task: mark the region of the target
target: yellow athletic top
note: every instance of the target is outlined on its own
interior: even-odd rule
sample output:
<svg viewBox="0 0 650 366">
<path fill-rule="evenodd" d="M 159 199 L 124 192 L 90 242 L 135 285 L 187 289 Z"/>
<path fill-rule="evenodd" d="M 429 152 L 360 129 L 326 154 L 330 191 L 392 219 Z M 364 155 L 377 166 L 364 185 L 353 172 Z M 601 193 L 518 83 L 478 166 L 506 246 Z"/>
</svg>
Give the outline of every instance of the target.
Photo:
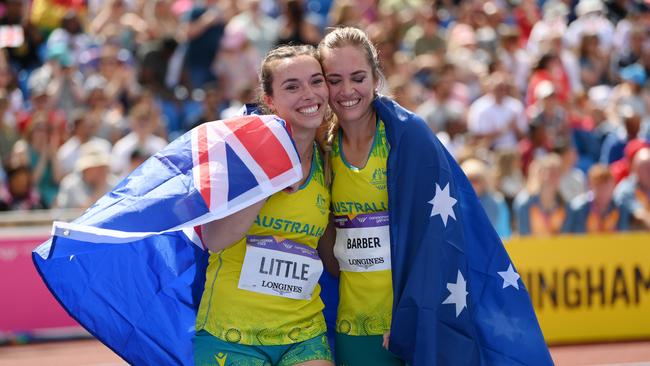
<svg viewBox="0 0 650 366">
<path fill-rule="evenodd" d="M 342 142 L 341 130 L 333 145 L 331 155 L 333 175 L 333 180 L 331 188 L 333 213 L 335 217 L 347 215 L 351 220 L 355 215 L 388 211 L 388 198 L 386 174 L 386 166 L 389 148 L 386 138 L 384 122 L 378 120 L 372 147 L 365 167 L 354 167 L 346 161 L 344 152 L 341 150 Z M 337 332 L 352 335 L 380 335 L 390 329 L 393 295 L 391 269 L 378 271 L 366 272 L 354 272 L 340 271 L 340 299 L 337 318 Z"/>
<path fill-rule="evenodd" d="M 203 329 L 222 340 L 249 345 L 280 345 L 296 343 L 312 338 L 327 331 L 322 311 L 324 306 L 320 298 L 320 287 L 316 284 L 310 299 L 297 299 L 278 296 L 241 289 L 240 276 L 251 244 L 251 238 L 260 237 L 272 238 L 278 242 L 286 240 L 303 245 L 302 251 L 314 251 L 328 223 L 330 196 L 329 191 L 324 182 L 323 164 L 315 145 L 309 177 L 296 193 L 279 192 L 270 197 L 264 205 L 246 236 L 229 248 L 210 254 L 206 277 L 206 282 L 197 317 L 196 331 Z M 263 279 L 268 274 L 298 278 L 304 275 L 304 266 L 297 269 L 287 265 L 288 260 L 279 264 L 277 258 L 274 267 L 272 261 L 267 258 L 266 262 L 254 266 L 255 270 L 247 278 L 258 276 Z M 298 287 L 279 284 L 281 290 L 291 291 Z M 275 282 L 265 280 L 265 286 Z M 321 267 L 320 260 L 316 253 L 316 259 Z"/>
</svg>

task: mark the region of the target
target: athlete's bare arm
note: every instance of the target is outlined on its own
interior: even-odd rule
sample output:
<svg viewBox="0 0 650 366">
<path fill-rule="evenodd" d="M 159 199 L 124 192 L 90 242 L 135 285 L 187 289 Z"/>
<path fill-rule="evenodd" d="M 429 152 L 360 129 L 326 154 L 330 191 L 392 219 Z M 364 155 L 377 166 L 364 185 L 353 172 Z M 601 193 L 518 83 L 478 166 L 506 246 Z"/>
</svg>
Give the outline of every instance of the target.
<svg viewBox="0 0 650 366">
<path fill-rule="evenodd" d="M 333 217 L 330 215 L 329 223 L 323 235 L 319 241 L 318 246 L 318 251 L 324 267 L 329 273 L 335 277 L 339 277 L 339 273 L 340 271 L 338 262 L 334 255 L 334 247 L 336 236 L 336 231 L 334 227 L 333 221 Z"/>
<path fill-rule="evenodd" d="M 233 214 L 221 219 L 210 222 L 201 226 L 201 229 L 204 241 L 209 250 L 213 252 L 217 252 L 226 248 L 234 244 L 242 238 L 250 228 L 259 212 L 266 201 L 265 199 Z"/>
</svg>

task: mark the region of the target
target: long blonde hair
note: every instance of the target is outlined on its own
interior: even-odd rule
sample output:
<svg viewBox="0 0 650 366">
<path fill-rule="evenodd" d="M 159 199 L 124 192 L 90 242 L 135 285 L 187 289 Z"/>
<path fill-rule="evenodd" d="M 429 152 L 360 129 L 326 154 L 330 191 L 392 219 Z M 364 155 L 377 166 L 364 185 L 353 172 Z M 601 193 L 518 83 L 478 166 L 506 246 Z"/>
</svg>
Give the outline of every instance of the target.
<svg viewBox="0 0 650 366">
<path fill-rule="evenodd" d="M 363 30 L 353 27 L 342 27 L 338 28 L 332 28 L 330 32 L 322 39 L 317 48 L 317 59 L 323 64 L 325 49 L 335 49 L 350 46 L 362 50 L 371 69 L 374 79 L 381 83 L 384 79 L 380 66 L 378 52 L 376 48 L 367 35 Z M 328 126 L 321 132 L 325 134 L 324 141 L 327 151 L 331 151 L 331 147 L 338 132 L 339 125 L 335 115 Z"/>
</svg>

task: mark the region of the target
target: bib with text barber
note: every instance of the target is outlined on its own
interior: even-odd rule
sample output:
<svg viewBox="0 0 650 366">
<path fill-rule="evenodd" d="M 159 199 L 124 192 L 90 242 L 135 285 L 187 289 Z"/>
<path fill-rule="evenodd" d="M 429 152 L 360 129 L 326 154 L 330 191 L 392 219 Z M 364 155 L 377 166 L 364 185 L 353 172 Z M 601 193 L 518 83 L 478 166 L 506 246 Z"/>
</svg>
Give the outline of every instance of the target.
<svg viewBox="0 0 650 366">
<path fill-rule="evenodd" d="M 347 216 L 336 216 L 334 220 L 336 228 L 336 242 L 334 248 L 334 254 L 338 261 L 341 271 L 354 272 L 368 272 L 390 270 L 391 266 L 388 211 L 360 214 L 351 218 Z"/>
<path fill-rule="evenodd" d="M 239 281 L 238 288 L 259 293 L 301 300 L 306 300 L 310 299 L 323 270 L 323 266 L 316 250 L 306 245 L 272 236 L 248 236 L 245 256 Z"/>
</svg>

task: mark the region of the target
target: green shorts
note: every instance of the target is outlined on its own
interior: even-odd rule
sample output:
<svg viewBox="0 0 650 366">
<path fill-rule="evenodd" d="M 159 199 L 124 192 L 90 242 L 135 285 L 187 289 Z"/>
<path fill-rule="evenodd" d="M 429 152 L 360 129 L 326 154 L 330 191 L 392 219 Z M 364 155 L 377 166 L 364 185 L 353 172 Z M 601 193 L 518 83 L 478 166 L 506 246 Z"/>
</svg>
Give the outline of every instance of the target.
<svg viewBox="0 0 650 366">
<path fill-rule="evenodd" d="M 336 333 L 335 340 L 336 366 L 364 366 L 368 365 L 379 366 L 404 366 L 405 363 L 383 347 L 383 335 L 369 336 L 352 336 L 340 333 Z"/>
<path fill-rule="evenodd" d="M 312 360 L 324 360 L 333 361 L 331 351 L 325 333 L 310 339 L 295 344 L 266 346 L 258 345 L 246 345 L 228 342 L 215 337 L 205 330 L 201 330 L 195 335 L 193 342 L 194 362 L 196 366 L 290 366 Z"/>
</svg>

